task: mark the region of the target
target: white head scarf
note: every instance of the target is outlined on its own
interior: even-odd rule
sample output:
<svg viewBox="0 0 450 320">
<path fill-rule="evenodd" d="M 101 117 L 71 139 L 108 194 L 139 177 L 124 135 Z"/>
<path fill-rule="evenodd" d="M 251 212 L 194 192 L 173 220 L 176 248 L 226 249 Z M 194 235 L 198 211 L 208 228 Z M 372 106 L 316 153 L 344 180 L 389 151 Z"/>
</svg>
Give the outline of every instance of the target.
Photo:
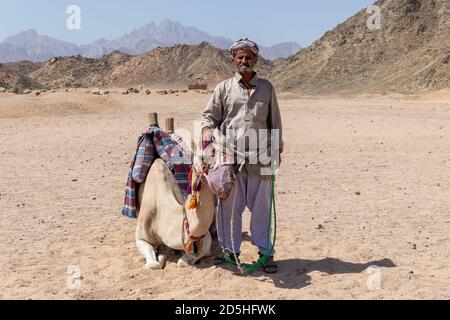
<svg viewBox="0 0 450 320">
<path fill-rule="evenodd" d="M 253 41 L 247 38 L 243 39 L 241 39 L 237 41 L 231 46 L 230 50 L 233 57 L 235 56 L 238 50 L 243 50 L 250 51 L 256 55 L 258 55 L 259 51 L 259 48 L 257 44 Z"/>
</svg>

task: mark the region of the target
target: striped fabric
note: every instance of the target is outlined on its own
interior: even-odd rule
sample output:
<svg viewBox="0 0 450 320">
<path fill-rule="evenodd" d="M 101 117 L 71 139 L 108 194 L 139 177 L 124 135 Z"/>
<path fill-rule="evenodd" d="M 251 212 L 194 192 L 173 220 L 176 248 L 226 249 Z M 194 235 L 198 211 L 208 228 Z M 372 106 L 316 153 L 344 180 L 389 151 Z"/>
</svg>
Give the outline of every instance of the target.
<svg viewBox="0 0 450 320">
<path fill-rule="evenodd" d="M 143 133 L 138 139 L 137 148 L 130 165 L 125 192 L 124 206 L 122 212 L 123 215 L 131 218 L 137 218 L 137 192 L 139 185 L 144 182 L 146 178 L 151 166 L 156 158 L 161 158 L 172 172 L 179 186 L 183 196 L 187 197 L 187 193 L 189 185 L 188 175 L 191 168 L 191 155 L 182 142 L 181 138 L 173 134 L 168 133 L 161 130 L 157 127 L 151 127 L 148 131 Z"/>
</svg>

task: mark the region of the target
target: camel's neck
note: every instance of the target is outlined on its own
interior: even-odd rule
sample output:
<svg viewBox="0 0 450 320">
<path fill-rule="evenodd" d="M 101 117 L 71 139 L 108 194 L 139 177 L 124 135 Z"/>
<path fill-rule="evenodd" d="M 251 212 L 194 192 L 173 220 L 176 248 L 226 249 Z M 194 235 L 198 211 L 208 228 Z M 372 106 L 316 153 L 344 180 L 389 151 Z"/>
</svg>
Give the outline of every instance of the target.
<svg viewBox="0 0 450 320">
<path fill-rule="evenodd" d="M 194 209 L 186 209 L 188 221 L 190 226 L 190 232 L 193 236 L 197 236 L 197 237 L 205 235 L 208 231 L 213 221 L 215 211 L 214 200 L 214 195 L 212 191 L 209 187 L 207 183 L 203 181 L 201 189 L 198 193 L 198 206 Z"/>
</svg>

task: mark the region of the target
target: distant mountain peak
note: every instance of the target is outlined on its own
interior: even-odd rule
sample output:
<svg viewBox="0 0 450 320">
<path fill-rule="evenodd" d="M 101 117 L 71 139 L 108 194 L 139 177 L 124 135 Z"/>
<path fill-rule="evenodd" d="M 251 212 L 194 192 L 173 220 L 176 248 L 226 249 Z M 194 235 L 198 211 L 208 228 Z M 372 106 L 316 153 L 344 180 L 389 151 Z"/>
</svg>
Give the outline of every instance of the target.
<svg viewBox="0 0 450 320">
<path fill-rule="evenodd" d="M 136 55 L 145 53 L 157 47 L 168 46 L 179 44 L 195 45 L 206 42 L 221 49 L 228 49 L 234 41 L 225 37 L 211 35 L 194 27 L 186 26 L 179 22 L 165 17 L 158 24 L 150 22 L 140 28 L 134 29 L 119 37 L 112 39 L 101 38 L 90 44 L 80 46 L 38 34 L 36 30 L 32 29 L 26 30 L 10 37 L 0 44 L 0 60 L 5 62 L 22 60 L 43 61 L 55 56 L 81 55 L 91 58 L 98 58 L 108 54 L 117 49 L 127 54 Z M 284 43 L 269 47 L 261 46 L 261 53 L 264 57 L 272 60 L 287 57 L 298 51 L 300 45 L 293 43 Z"/>
<path fill-rule="evenodd" d="M 22 41 L 29 41 L 34 39 L 35 38 L 40 37 L 35 29 L 27 29 L 29 30 L 25 30 L 13 35 L 5 39 L 4 43 L 11 43 L 19 40 Z"/>
</svg>

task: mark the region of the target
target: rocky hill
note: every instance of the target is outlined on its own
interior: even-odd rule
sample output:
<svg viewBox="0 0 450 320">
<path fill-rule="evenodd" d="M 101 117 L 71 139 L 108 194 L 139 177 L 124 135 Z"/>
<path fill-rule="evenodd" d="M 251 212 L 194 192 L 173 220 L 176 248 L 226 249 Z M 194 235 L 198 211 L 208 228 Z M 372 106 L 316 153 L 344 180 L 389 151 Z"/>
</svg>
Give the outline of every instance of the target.
<svg viewBox="0 0 450 320">
<path fill-rule="evenodd" d="M 361 92 L 386 93 L 390 92 L 411 93 L 424 90 L 445 88 L 450 86 L 450 0 L 379 0 L 375 4 L 381 8 L 381 29 L 370 30 L 367 25 L 370 14 L 363 10 L 323 36 L 309 47 L 302 50 L 295 55 L 276 65 L 271 77 L 277 87 L 285 91 L 294 91 L 310 94 L 339 93 L 357 93 Z"/>
<path fill-rule="evenodd" d="M 142 55 L 132 56 L 118 52 L 114 52 L 99 59 L 91 59 L 80 56 L 52 58 L 39 69 L 30 74 L 31 78 L 47 87 L 109 87 L 134 86 L 142 84 L 149 85 L 172 85 L 183 86 L 196 83 L 206 83 L 211 86 L 232 75 L 235 69 L 231 62 L 231 58 L 228 52 L 217 48 L 207 43 L 202 43 L 198 45 L 178 45 L 170 47 L 160 47 Z M 272 68 L 271 62 L 261 58 L 258 70 L 263 76 L 267 76 Z"/>
<path fill-rule="evenodd" d="M 11 66 L 4 64 L 0 64 L 0 86 L 1 88 L 13 90 L 18 93 L 26 89 L 39 89 L 43 86 L 36 81 L 32 79 L 27 76 L 27 72 L 20 68 L 20 64 Z M 27 66 L 30 68 L 30 65 Z"/>
<path fill-rule="evenodd" d="M 174 84 L 181 85 L 193 83 L 206 83 L 212 86 L 232 75 L 235 69 L 231 61 L 231 57 L 228 51 L 219 49 L 207 43 L 202 43 L 198 45 L 191 46 L 187 45 L 178 45 L 171 47 L 164 47 L 153 50 L 143 55 L 137 56 L 131 59 L 120 68 L 116 69 L 112 79 L 114 84 L 138 84 L 142 83 L 149 84 Z M 268 60 L 261 59 L 258 70 L 262 75 L 268 75 L 271 69 L 272 65 Z"/>
<path fill-rule="evenodd" d="M 31 73 L 30 77 L 36 81 L 49 88 L 75 87 L 106 87 L 112 85 L 112 75 L 117 67 L 118 69 L 129 60 L 133 58 L 129 55 L 118 52 L 114 52 L 99 59 L 86 58 L 81 56 L 61 57 L 52 58 L 39 69 Z"/>
</svg>

